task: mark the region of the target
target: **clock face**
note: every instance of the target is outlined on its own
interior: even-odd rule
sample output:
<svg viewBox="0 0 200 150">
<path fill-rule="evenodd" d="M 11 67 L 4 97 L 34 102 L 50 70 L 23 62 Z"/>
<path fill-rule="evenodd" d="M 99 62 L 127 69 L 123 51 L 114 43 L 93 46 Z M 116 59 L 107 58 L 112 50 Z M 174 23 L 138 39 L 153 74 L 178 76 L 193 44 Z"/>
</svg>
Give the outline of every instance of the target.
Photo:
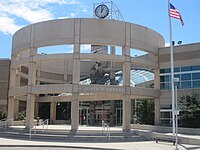
<svg viewBox="0 0 200 150">
<path fill-rule="evenodd" d="M 103 4 L 102 4 L 98 6 L 97 6 L 95 10 L 95 14 L 97 17 L 102 19 L 108 16 L 109 12 L 109 10 L 107 6 Z"/>
</svg>

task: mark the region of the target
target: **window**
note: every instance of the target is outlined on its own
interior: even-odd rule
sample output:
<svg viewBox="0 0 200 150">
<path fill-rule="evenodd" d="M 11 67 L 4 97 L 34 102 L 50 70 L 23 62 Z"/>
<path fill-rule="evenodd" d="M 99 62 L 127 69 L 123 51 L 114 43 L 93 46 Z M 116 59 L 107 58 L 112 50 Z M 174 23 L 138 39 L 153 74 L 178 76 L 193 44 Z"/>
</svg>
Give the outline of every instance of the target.
<svg viewBox="0 0 200 150">
<path fill-rule="evenodd" d="M 190 71 L 192 70 L 192 66 L 189 66 L 185 67 L 181 67 L 181 72 Z"/>
<path fill-rule="evenodd" d="M 193 88 L 200 88 L 200 81 L 193 81 Z"/>
<path fill-rule="evenodd" d="M 171 73 L 170 68 L 165 68 L 167 69 L 160 69 L 160 73 L 170 73 L 170 71 Z"/>
<path fill-rule="evenodd" d="M 195 80 L 200 79 L 200 73 L 193 73 L 192 75 L 192 79 Z"/>
<path fill-rule="evenodd" d="M 181 82 L 181 88 L 183 89 L 187 88 L 191 88 L 191 81 L 187 81 L 185 82 Z"/>
<path fill-rule="evenodd" d="M 200 88 L 200 65 L 196 66 L 192 66 L 178 67 L 174 68 L 174 78 L 179 78 L 180 81 L 177 84 L 179 89 L 196 88 Z M 160 77 L 160 88 L 163 90 L 167 89 L 166 90 L 171 88 L 171 79 L 170 68 L 166 68 L 164 69 L 160 69 L 161 76 Z"/>
<path fill-rule="evenodd" d="M 181 81 L 186 81 L 191 80 L 191 74 L 181 74 Z"/>
</svg>

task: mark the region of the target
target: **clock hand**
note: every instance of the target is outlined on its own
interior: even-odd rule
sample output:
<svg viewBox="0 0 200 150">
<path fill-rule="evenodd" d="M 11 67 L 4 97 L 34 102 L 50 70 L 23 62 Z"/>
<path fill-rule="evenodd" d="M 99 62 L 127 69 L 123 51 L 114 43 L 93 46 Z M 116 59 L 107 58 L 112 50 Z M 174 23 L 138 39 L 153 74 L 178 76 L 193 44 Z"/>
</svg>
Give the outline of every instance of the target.
<svg viewBox="0 0 200 150">
<path fill-rule="evenodd" d="M 101 7 L 101 14 L 103 11 L 104 7 Z"/>
</svg>

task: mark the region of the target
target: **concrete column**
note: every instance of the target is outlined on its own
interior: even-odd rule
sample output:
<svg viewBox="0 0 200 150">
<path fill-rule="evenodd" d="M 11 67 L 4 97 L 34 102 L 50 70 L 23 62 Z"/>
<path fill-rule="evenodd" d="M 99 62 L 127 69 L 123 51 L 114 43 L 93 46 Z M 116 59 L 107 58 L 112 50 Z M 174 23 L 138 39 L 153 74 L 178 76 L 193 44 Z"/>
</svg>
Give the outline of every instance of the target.
<svg viewBox="0 0 200 150">
<path fill-rule="evenodd" d="M 160 125 L 160 94 L 159 97 L 154 99 L 154 103 L 155 115 L 154 117 L 155 125 Z M 160 79 L 159 68 L 154 68 L 154 90 L 160 90 Z"/>
<path fill-rule="evenodd" d="M 26 114 L 26 129 L 29 129 L 33 127 L 34 125 L 34 113 L 35 99 L 35 95 L 33 94 L 29 94 L 27 95 L 27 99 Z"/>
<path fill-rule="evenodd" d="M 75 131 L 78 130 L 79 120 L 79 90 L 80 74 L 80 44 L 74 44 L 74 48 L 73 63 L 73 86 L 72 93 L 73 91 L 72 95 L 71 108 L 71 130 Z"/>
<path fill-rule="evenodd" d="M 130 97 L 131 93 L 130 82 L 130 74 L 131 64 L 130 60 L 131 62 L 130 55 L 130 47 L 123 47 L 123 54 L 125 57 L 125 61 L 123 63 L 123 85 L 125 89 L 124 97 L 123 102 L 123 131 L 128 133 L 129 131 L 130 133 L 131 114 L 131 101 Z"/>
<path fill-rule="evenodd" d="M 90 104 L 90 125 L 94 125 L 95 121 L 95 105 L 93 101 L 91 101 Z"/>
<path fill-rule="evenodd" d="M 7 114 L 8 112 L 7 119 L 9 120 L 8 125 L 9 126 L 11 126 L 13 124 L 14 114 L 14 96 L 10 96 L 8 102 L 8 110 Z"/>
<path fill-rule="evenodd" d="M 33 127 L 34 123 L 34 118 L 35 102 L 35 95 L 31 93 L 31 87 L 35 85 L 36 85 L 36 64 L 37 63 L 33 62 L 33 56 L 37 55 L 37 49 L 35 48 L 30 48 L 30 52 L 29 57 L 30 59 L 29 64 L 28 81 L 28 92 L 27 96 L 26 113 L 26 129 L 30 129 L 29 128 Z"/>
<path fill-rule="evenodd" d="M 14 118 L 14 96 L 9 96 L 8 104 L 7 117 L 8 120 L 10 120 L 8 123 L 9 126 L 12 125 L 12 121 Z M 16 86 L 16 68 L 12 68 L 12 67 L 11 65 L 10 74 L 10 78 L 9 82 L 10 81 L 9 90 L 10 90 L 10 89 L 15 88 Z M 17 58 L 16 56 L 12 56 L 12 61 L 10 62 L 14 62 L 18 59 Z M 9 91 L 9 94 L 10 95 L 12 95 L 12 93 L 10 93 L 10 91 Z"/>
<path fill-rule="evenodd" d="M 111 100 L 113 101 L 110 101 L 110 126 L 114 126 L 115 122 L 115 101 Z M 115 79 L 115 69 L 116 65 L 115 62 L 110 62 L 110 66 L 111 70 L 110 75 L 110 79 Z M 111 54 L 114 55 L 115 55 L 115 46 L 111 46 Z M 111 84 L 112 85 L 113 85 L 112 81 Z"/>
<path fill-rule="evenodd" d="M 115 101 L 114 100 L 110 100 L 110 126 L 114 126 L 115 124 Z"/>
<path fill-rule="evenodd" d="M 124 99 L 123 100 L 123 131 L 126 132 L 130 132 L 130 128 L 131 114 L 131 102 L 130 95 L 126 95 Z"/>
<path fill-rule="evenodd" d="M 52 125 L 55 120 L 56 116 L 56 103 L 55 102 L 51 102 L 50 105 L 50 122 Z"/>
<path fill-rule="evenodd" d="M 73 93 L 73 99 L 71 103 L 71 130 L 73 131 L 77 131 L 78 130 L 79 120 L 79 105 L 78 96 L 78 92 L 77 94 Z"/>
</svg>

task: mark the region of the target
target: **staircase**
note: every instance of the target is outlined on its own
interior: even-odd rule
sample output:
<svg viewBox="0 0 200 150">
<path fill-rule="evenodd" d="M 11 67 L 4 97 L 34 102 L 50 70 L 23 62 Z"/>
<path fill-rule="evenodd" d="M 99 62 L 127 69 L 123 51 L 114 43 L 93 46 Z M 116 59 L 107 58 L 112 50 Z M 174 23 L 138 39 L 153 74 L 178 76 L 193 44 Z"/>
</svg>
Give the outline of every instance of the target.
<svg viewBox="0 0 200 150">
<path fill-rule="evenodd" d="M 120 130 L 110 130 L 110 138 L 107 137 L 106 133 L 101 132 L 103 131 L 100 129 L 102 128 L 90 130 L 92 129 L 86 127 L 82 129 L 75 132 L 71 131 L 72 130 L 50 128 L 43 130 L 39 128 L 36 131 L 34 135 L 34 130 L 32 130 L 31 139 L 30 137 L 30 133 L 24 130 L 24 128 L 14 127 L 10 127 L 5 131 L 4 129 L 0 128 L 0 137 L 7 138 L 29 140 L 33 140 L 40 141 L 38 140 L 45 141 L 57 141 L 63 142 L 61 141 L 70 142 L 100 142 L 121 142 L 140 141 L 144 141 L 145 139 L 134 133 L 124 133 Z"/>
</svg>

